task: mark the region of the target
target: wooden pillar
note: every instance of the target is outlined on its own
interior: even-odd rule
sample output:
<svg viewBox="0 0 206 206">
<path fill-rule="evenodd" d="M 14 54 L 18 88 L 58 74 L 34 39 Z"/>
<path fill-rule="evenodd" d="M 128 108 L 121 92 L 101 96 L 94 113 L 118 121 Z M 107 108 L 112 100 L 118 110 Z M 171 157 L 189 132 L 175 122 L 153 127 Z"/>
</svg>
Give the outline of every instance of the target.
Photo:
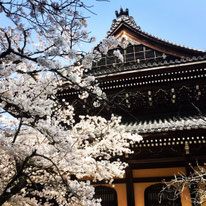
<svg viewBox="0 0 206 206">
<path fill-rule="evenodd" d="M 186 155 L 186 166 L 185 164 L 186 170 L 186 175 L 189 176 L 194 172 L 192 168 L 191 169 L 191 165 L 194 166 L 190 160 L 190 156 L 188 155 Z M 189 188 L 190 194 L 191 199 L 196 198 L 197 198 L 196 195 L 197 195 L 195 191 L 197 190 L 195 189 L 199 186 L 196 184 L 193 185 Z M 193 202 L 192 201 L 192 206 L 199 206 L 201 205 Z"/>
<path fill-rule="evenodd" d="M 135 201 L 134 192 L 134 188 L 133 179 L 132 170 L 129 166 L 126 170 L 126 182 L 127 198 L 127 206 L 135 206 Z"/>
</svg>

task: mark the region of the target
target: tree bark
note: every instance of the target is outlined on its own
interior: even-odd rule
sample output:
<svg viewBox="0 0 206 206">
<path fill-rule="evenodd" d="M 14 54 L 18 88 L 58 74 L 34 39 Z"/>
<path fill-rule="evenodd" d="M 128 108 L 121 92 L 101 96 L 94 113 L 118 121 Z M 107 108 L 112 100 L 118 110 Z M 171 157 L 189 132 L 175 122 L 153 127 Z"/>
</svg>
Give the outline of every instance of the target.
<svg viewBox="0 0 206 206">
<path fill-rule="evenodd" d="M 8 189 L 1 194 L 0 197 L 0 205 L 2 205 L 7 201 L 13 196 L 19 193 L 21 190 L 22 189 L 27 185 L 26 177 L 25 176 L 21 176 L 19 179 L 19 183 L 14 186 L 9 190 L 11 191 L 8 191 Z"/>
</svg>

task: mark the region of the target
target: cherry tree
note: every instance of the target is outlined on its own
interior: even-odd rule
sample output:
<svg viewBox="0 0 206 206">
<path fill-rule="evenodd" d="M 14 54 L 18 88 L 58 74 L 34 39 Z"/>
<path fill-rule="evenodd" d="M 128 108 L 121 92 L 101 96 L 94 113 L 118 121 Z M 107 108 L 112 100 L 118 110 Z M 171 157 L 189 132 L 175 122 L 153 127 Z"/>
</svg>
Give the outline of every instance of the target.
<svg viewBox="0 0 206 206">
<path fill-rule="evenodd" d="M 43 205 L 53 205 L 54 201 L 57 205 L 101 205 L 101 200 L 93 199 L 94 189 L 86 179 L 95 181 L 106 180 L 111 181 L 116 177 L 122 177 L 127 164 L 120 161 L 122 155 L 132 153 L 129 146 L 142 138 L 138 134 L 129 132 L 121 122 L 121 118 L 112 115 L 110 120 L 97 116 L 79 116 L 80 121 L 76 122 L 75 111 L 72 105 L 64 101 L 58 101 L 56 94 L 59 88 L 66 84 L 71 88 L 81 91 L 80 98 L 86 98 L 90 95 L 96 95 L 99 100 L 107 101 L 104 94 L 93 76 L 84 76 L 85 72 L 92 68 L 92 62 L 100 59 L 102 54 L 106 54 L 109 48 L 115 48 L 119 43 L 113 36 L 102 41 L 97 49 L 87 52 L 81 51 L 81 43 L 89 43 L 95 40 L 86 30 L 87 19 L 82 13 L 90 11 L 90 7 L 80 0 L 0 0 L 0 14 L 1 22 L 6 21 L 8 26 L 1 25 L 0 30 L 0 133 L 0 205 Z M 121 54 L 116 50 L 115 55 L 122 59 Z"/>
</svg>

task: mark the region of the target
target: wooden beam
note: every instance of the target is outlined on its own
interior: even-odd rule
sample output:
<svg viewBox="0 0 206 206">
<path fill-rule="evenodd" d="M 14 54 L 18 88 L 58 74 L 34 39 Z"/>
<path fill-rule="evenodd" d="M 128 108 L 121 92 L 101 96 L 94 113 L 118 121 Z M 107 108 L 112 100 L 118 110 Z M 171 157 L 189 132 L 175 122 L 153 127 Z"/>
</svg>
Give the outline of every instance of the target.
<svg viewBox="0 0 206 206">
<path fill-rule="evenodd" d="M 138 178 L 133 178 L 133 183 L 137 183 L 152 182 L 162 182 L 163 180 L 168 181 L 172 181 L 170 180 L 174 179 L 174 176 L 164 176 L 160 177 L 152 177 Z"/>
<path fill-rule="evenodd" d="M 127 169 L 126 167 L 126 182 L 127 198 L 127 205 L 130 206 L 135 206 L 135 201 L 134 190 L 133 177 L 132 173 L 132 169 L 128 167 Z"/>
<path fill-rule="evenodd" d="M 125 184 L 126 183 L 126 179 L 125 178 L 123 179 L 113 179 L 115 180 L 111 183 L 114 184 Z M 108 181 L 107 183 L 104 179 L 103 181 L 99 181 L 95 182 L 91 181 L 91 184 L 94 185 L 104 184 L 108 184 Z"/>
<path fill-rule="evenodd" d="M 181 161 L 185 161 L 185 157 L 176 157 L 172 158 L 160 158 L 144 159 L 140 159 L 128 160 L 128 163 L 131 164 L 138 164 L 153 163 L 160 163 L 158 162 L 163 163 L 168 162 Z"/>
<path fill-rule="evenodd" d="M 136 178 L 132 178 L 133 181 L 131 182 L 136 183 L 151 182 L 161 182 L 162 180 L 169 181 L 175 178 L 173 177 L 175 176 L 163 176 L 159 177 L 144 177 Z M 114 179 L 113 184 L 126 184 L 128 182 L 126 178 L 122 179 Z M 104 181 L 100 181 L 96 182 L 92 182 L 92 185 L 107 184 L 109 184 Z"/>
<path fill-rule="evenodd" d="M 185 163 L 186 161 L 185 157 L 181 156 L 183 157 L 162 158 L 144 159 L 134 159 L 130 159 L 127 161 L 132 169 L 145 169 L 160 168 L 177 167 L 185 167 Z M 194 162 L 198 161 L 199 162 L 206 162 L 206 155 L 202 155 L 200 156 L 192 156 L 190 157 L 190 161 Z"/>
<path fill-rule="evenodd" d="M 180 167 L 185 166 L 185 158 L 179 157 L 175 157 L 177 158 L 164 158 L 150 159 L 132 160 L 128 160 L 128 162 L 131 168 L 134 169 L 146 169 L 161 168 L 176 167 Z"/>
</svg>

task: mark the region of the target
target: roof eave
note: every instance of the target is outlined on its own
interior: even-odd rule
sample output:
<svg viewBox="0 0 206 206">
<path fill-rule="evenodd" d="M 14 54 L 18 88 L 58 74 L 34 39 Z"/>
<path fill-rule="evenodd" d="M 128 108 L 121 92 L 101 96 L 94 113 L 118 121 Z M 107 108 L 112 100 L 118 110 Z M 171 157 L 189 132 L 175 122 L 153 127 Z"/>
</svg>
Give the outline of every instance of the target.
<svg viewBox="0 0 206 206">
<path fill-rule="evenodd" d="M 171 65 L 165 65 L 154 67 L 144 68 L 140 69 L 122 71 L 113 73 L 102 74 L 98 75 L 98 74 L 94 76 L 98 79 L 107 77 L 111 77 L 127 74 L 138 73 L 152 71 L 162 70 L 163 69 L 174 68 L 186 66 L 198 65 L 202 64 L 206 64 L 206 59 L 203 61 L 198 61 L 188 62 L 182 63 L 182 62 Z"/>
<path fill-rule="evenodd" d="M 134 32 L 135 35 L 139 35 L 146 39 L 150 40 L 148 41 L 153 41 L 159 44 L 161 44 L 168 47 L 168 49 L 175 49 L 179 51 L 179 53 L 182 53 L 182 55 L 180 54 L 175 56 L 178 56 L 182 58 L 183 58 L 195 56 L 202 56 L 206 54 L 206 51 L 204 51 L 187 47 L 185 46 L 176 44 L 163 39 L 157 37 L 141 30 L 142 29 L 138 29 L 134 28 L 130 25 L 123 21 L 121 21 L 114 29 L 112 32 L 111 30 L 108 36 L 118 36 L 119 33 L 123 30 L 124 30 L 124 27 L 132 32 Z M 188 54 L 183 54 L 186 52 Z M 173 55 L 175 54 L 173 53 L 172 53 Z M 148 44 L 147 46 L 149 46 Z"/>
</svg>

